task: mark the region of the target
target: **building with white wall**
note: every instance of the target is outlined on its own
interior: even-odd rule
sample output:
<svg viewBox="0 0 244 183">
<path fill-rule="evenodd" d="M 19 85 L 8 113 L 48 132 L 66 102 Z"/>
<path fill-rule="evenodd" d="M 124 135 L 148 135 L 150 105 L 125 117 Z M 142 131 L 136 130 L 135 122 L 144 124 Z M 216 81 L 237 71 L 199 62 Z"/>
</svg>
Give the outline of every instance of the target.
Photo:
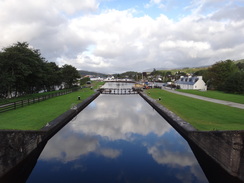
<svg viewBox="0 0 244 183">
<path fill-rule="evenodd" d="M 205 82 L 203 81 L 202 76 L 193 76 L 195 77 L 189 76 L 187 77 L 181 76 L 181 78 L 175 82 L 176 86 L 179 86 L 181 90 L 182 89 L 186 89 L 203 90 L 207 90 L 207 86 Z"/>
</svg>

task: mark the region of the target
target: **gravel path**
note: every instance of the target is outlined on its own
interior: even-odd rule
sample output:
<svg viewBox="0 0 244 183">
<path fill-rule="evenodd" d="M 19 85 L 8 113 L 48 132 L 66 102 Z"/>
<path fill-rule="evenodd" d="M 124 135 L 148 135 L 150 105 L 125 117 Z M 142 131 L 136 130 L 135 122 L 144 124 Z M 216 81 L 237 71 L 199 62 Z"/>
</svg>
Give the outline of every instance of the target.
<svg viewBox="0 0 244 183">
<path fill-rule="evenodd" d="M 168 89 L 164 89 L 164 90 L 177 94 L 185 96 L 194 98 L 210 102 L 221 104 L 226 105 L 232 107 L 241 108 L 239 109 L 244 109 L 244 104 L 236 103 L 228 101 L 221 100 L 205 97 L 192 94 L 185 93 L 176 91 L 174 90 Z"/>
</svg>

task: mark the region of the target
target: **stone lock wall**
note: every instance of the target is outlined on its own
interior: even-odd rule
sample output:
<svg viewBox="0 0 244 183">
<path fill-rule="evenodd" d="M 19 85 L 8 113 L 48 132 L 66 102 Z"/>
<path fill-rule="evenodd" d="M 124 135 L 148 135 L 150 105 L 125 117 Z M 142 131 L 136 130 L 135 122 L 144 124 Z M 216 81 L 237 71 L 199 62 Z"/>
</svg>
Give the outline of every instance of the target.
<svg viewBox="0 0 244 183">
<path fill-rule="evenodd" d="M 228 173 L 239 178 L 244 181 L 244 131 L 217 131 L 203 132 L 195 131 L 197 132 L 192 132 L 189 134 L 189 138 L 199 146 L 204 152 L 210 156 L 222 167 L 226 170 L 228 171 Z"/>
<path fill-rule="evenodd" d="M 163 106 L 158 103 L 155 99 L 153 99 L 141 92 L 139 94 L 162 116 L 185 138 L 188 142 L 192 143 L 199 148 L 221 167 L 231 176 L 235 179 L 239 180 L 235 182 L 244 182 L 244 131 L 199 131 L 193 127 L 188 123 Z"/>
</svg>

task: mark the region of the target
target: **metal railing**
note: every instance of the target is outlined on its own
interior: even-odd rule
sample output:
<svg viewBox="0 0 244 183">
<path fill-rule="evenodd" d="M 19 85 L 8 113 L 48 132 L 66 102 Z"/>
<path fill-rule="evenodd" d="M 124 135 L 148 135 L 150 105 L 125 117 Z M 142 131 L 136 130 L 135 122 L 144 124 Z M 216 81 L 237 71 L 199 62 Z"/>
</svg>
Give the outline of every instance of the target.
<svg viewBox="0 0 244 183">
<path fill-rule="evenodd" d="M 121 95 L 125 95 L 138 94 L 138 91 L 134 90 L 131 88 L 101 88 L 100 91 L 102 94 L 108 94 Z"/>
</svg>

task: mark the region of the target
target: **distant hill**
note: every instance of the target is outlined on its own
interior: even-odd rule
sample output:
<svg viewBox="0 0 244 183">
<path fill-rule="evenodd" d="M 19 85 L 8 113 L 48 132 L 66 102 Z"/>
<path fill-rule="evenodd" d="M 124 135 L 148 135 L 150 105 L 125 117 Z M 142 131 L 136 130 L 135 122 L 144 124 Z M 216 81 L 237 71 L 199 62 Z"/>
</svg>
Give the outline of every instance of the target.
<svg viewBox="0 0 244 183">
<path fill-rule="evenodd" d="M 244 59 L 240 59 L 242 60 L 236 60 L 235 63 L 244 63 Z"/>
<path fill-rule="evenodd" d="M 172 70 L 176 71 L 180 71 L 190 69 L 194 69 L 198 70 L 205 69 L 211 66 L 212 65 L 207 65 L 203 66 L 191 67 L 182 67 L 168 68 L 153 68 L 142 71 L 145 72 L 151 72 L 155 69 L 158 71 L 174 71 Z"/>
<path fill-rule="evenodd" d="M 210 65 L 204 65 L 206 66 L 191 67 L 187 67 L 171 68 L 154 68 L 158 71 L 171 71 L 173 73 L 180 71 L 188 73 L 193 73 L 199 70 L 203 70 L 207 69 L 212 66 Z M 78 71 L 82 77 L 86 76 L 87 75 L 91 75 L 95 77 L 105 77 L 109 76 L 108 74 L 100 73 L 91 71 L 79 70 Z M 121 76 L 119 77 L 135 75 L 138 72 L 132 71 L 122 72 L 124 73 L 111 74 L 117 77 L 119 75 Z M 239 63 L 244 63 L 244 59 L 242 59 L 234 61 L 236 64 Z M 151 72 L 155 69 L 153 68 L 145 70 L 142 72 Z"/>
<path fill-rule="evenodd" d="M 92 75 L 96 77 L 105 77 L 108 75 L 106 74 L 97 72 L 89 71 L 82 70 L 78 70 L 78 72 L 79 72 L 81 76 Z"/>
<path fill-rule="evenodd" d="M 79 70 L 78 71 L 82 77 L 86 76 L 87 75 L 91 75 L 95 77 L 105 77 L 108 75 L 106 74 L 100 73 L 91 71 Z"/>
<path fill-rule="evenodd" d="M 200 70 L 204 70 L 207 69 L 213 65 L 204 65 L 206 66 L 190 67 L 182 67 L 169 69 L 161 68 L 155 68 L 156 70 L 161 71 L 172 71 L 170 72 L 174 73 L 178 71 L 184 72 L 187 73 L 193 73 Z M 244 59 L 239 59 L 241 60 L 234 60 L 234 63 L 244 63 Z M 152 69 L 148 69 L 147 73 L 148 72 L 152 72 L 154 70 Z"/>
</svg>

